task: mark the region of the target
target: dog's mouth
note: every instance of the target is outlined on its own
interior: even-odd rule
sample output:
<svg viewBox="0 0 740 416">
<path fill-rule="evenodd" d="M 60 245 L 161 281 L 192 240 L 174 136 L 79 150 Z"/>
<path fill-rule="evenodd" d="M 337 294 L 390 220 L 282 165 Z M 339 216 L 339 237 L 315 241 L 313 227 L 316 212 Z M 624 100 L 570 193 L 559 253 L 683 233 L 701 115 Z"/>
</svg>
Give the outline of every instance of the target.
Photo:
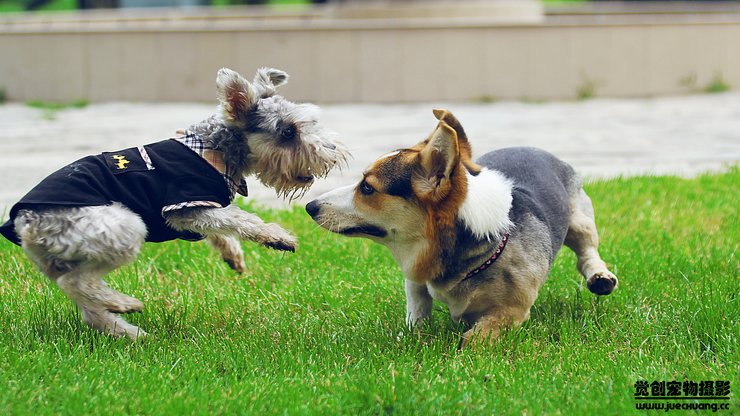
<svg viewBox="0 0 740 416">
<path fill-rule="evenodd" d="M 343 230 L 337 231 L 337 233 L 345 235 L 363 234 L 376 237 L 382 238 L 387 235 L 387 231 L 380 227 L 369 225 L 363 225 L 347 228 Z"/>
</svg>

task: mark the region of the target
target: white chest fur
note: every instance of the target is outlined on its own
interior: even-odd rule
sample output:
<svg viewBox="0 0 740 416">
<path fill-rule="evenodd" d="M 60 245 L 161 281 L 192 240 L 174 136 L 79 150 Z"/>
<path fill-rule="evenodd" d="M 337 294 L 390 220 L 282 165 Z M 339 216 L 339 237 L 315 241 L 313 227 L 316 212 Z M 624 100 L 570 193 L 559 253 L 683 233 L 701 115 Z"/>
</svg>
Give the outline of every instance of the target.
<svg viewBox="0 0 740 416">
<path fill-rule="evenodd" d="M 485 239 L 498 238 L 512 228 L 513 224 L 510 220 L 508 214 L 512 204 L 512 182 L 501 173 L 495 170 L 483 169 L 477 177 L 467 173 L 468 187 L 466 198 L 459 211 L 459 217 L 476 238 Z"/>
</svg>

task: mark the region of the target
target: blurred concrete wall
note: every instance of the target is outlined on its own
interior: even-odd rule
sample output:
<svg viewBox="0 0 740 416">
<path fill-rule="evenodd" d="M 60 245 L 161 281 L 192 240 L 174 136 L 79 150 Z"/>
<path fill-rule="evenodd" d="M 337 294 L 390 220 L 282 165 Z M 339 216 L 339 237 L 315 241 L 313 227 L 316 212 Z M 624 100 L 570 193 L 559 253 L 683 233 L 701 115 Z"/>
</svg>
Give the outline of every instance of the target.
<svg viewBox="0 0 740 416">
<path fill-rule="evenodd" d="M 213 101 L 215 73 L 219 67 L 231 67 L 251 77 L 257 67 L 272 66 L 288 71 L 293 79 L 282 91 L 293 99 L 320 102 L 392 102 L 512 99 L 570 99 L 589 92 L 597 96 L 647 96 L 684 93 L 702 89 L 717 77 L 730 86 L 740 86 L 740 10 L 724 8 L 714 13 L 694 12 L 646 14 L 562 9 L 543 18 L 539 6 L 533 2 L 513 4 L 500 1 L 497 6 L 508 5 L 510 13 L 495 17 L 484 13 L 448 18 L 432 15 L 427 17 L 349 14 L 323 8 L 276 14 L 268 10 L 162 10 L 0 18 L 0 85 L 10 99 L 64 101 L 82 99 L 97 101 Z"/>
</svg>

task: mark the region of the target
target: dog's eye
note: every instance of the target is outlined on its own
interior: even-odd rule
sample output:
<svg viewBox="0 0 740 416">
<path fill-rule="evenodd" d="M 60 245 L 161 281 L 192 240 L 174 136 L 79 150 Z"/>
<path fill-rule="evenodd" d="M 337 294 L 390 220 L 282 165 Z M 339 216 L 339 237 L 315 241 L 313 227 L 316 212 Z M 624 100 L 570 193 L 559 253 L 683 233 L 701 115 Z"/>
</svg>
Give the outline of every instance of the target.
<svg viewBox="0 0 740 416">
<path fill-rule="evenodd" d="M 360 191 L 363 195 L 370 195 L 374 193 L 375 189 L 365 181 L 362 181 L 359 187 Z"/>
<path fill-rule="evenodd" d="M 295 126 L 291 125 L 289 125 L 282 129 L 281 134 L 282 139 L 287 140 L 292 140 L 294 139 L 296 134 L 296 130 Z"/>
</svg>

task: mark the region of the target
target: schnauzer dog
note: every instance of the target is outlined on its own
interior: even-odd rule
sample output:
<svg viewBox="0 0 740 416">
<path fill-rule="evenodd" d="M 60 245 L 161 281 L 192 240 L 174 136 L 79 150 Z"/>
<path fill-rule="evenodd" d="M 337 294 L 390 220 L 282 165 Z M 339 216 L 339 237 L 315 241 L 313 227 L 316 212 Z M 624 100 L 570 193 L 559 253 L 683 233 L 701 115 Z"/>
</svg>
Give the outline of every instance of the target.
<svg viewBox="0 0 740 416">
<path fill-rule="evenodd" d="M 244 176 L 252 174 L 283 197 L 292 199 L 304 194 L 317 177 L 323 177 L 335 166 L 346 164 L 349 153 L 318 121 L 318 108 L 310 104 L 295 104 L 276 94 L 276 88 L 287 82 L 288 74 L 277 69 L 261 68 L 251 83 L 232 70 L 220 69 L 216 81 L 220 105 L 216 114 L 184 131 L 176 138 L 138 147 L 86 157 L 68 165 L 46 178 L 11 208 L 10 220 L 0 227 L 0 233 L 23 248 L 32 261 L 78 305 L 86 324 L 104 333 L 136 339 L 147 334 L 118 315 L 143 310 L 141 301 L 111 289 L 101 278 L 109 272 L 134 260 L 145 241 L 159 242 L 175 239 L 196 240 L 207 238 L 233 270 L 243 272 L 245 265 L 240 240 L 250 240 L 278 250 L 295 251 L 297 240 L 277 224 L 269 224 L 231 204 L 237 192 L 246 195 Z"/>
</svg>

